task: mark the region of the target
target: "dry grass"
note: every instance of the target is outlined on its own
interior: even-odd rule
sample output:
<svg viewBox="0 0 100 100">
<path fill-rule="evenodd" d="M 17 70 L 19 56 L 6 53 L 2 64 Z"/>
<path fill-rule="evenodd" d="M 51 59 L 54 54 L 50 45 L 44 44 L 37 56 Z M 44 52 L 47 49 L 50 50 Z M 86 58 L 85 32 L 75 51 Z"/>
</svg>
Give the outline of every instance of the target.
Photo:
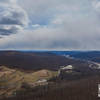
<svg viewBox="0 0 100 100">
<path fill-rule="evenodd" d="M 15 91 L 21 88 L 21 87 L 24 82 L 29 84 L 32 83 L 34 84 L 35 82 L 42 78 L 47 79 L 49 79 L 57 75 L 57 72 L 46 70 L 42 70 L 35 72 L 28 73 L 20 71 L 20 70 L 15 69 L 11 69 L 4 66 L 2 66 L 0 70 L 0 95 L 8 95 L 9 96 L 10 95 Z"/>
</svg>

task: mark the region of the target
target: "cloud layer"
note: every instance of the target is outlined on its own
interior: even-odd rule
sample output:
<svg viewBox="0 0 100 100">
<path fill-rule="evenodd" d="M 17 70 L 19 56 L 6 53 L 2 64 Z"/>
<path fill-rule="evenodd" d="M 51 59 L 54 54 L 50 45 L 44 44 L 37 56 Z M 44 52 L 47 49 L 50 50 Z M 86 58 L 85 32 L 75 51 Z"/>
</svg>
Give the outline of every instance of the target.
<svg viewBox="0 0 100 100">
<path fill-rule="evenodd" d="M 24 27 L 28 24 L 28 18 L 26 12 L 20 7 L 16 4 L 16 0 L 15 1 L 13 0 L 0 0 L 0 35 L 7 35 L 14 34 Z"/>
<path fill-rule="evenodd" d="M 9 1 L 6 5 L 7 0 L 4 0 L 5 3 L 0 4 L 0 12 L 2 12 L 0 19 L 0 34 L 6 35 L 9 34 L 13 33 L 17 33 L 18 34 L 13 34 L 0 39 L 0 48 L 3 49 L 41 49 L 47 49 L 52 50 L 50 49 L 65 50 L 100 50 L 100 1 L 98 0 L 82 0 L 84 1 L 76 0 L 36 0 L 38 1 L 33 0 L 27 1 L 29 0 L 20 0 L 16 2 L 12 2 L 10 1 L 15 1 L 13 0 Z M 24 28 L 24 27 L 28 25 L 28 28 Z M 14 6 L 11 6 L 11 3 L 13 3 Z M 28 19 L 27 14 L 28 14 L 30 21 Z M 18 29 L 19 30 L 21 31 L 19 33 Z M 28 21 L 29 22 L 29 26 L 28 23 Z"/>
</svg>

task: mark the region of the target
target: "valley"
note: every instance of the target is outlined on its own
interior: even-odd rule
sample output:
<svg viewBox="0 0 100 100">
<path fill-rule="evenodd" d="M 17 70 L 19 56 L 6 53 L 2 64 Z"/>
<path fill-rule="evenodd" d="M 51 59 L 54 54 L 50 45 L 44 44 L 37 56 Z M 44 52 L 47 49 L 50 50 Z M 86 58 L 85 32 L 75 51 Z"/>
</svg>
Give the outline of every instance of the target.
<svg viewBox="0 0 100 100">
<path fill-rule="evenodd" d="M 87 59 L 76 58 L 72 56 L 74 53 L 74 55 L 78 54 L 78 56 L 80 52 L 71 53 L 71 51 L 69 56 L 66 56 L 65 53 L 69 53 L 70 52 L 63 52 L 59 51 L 61 52 L 55 54 L 55 52 L 31 52 L 13 51 L 0 51 L 0 100 L 49 100 L 61 100 L 62 97 L 62 100 L 72 100 L 98 100 L 98 84 L 100 84 L 100 63 Z M 93 57 L 91 59 L 95 57 L 93 55 Z"/>
</svg>

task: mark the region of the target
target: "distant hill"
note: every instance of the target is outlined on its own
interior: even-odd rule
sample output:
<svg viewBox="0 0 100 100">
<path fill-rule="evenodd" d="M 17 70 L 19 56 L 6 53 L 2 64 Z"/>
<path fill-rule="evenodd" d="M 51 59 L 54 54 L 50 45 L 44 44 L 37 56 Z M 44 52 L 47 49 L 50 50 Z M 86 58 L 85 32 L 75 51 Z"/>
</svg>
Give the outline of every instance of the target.
<svg viewBox="0 0 100 100">
<path fill-rule="evenodd" d="M 0 65 L 10 66 L 17 67 L 24 69 L 29 69 L 29 70 L 31 69 L 36 70 L 44 68 L 46 69 L 50 69 L 57 70 L 55 69 L 59 68 L 59 66 L 67 64 L 67 62 L 69 62 L 66 58 L 55 54 L 43 52 L 37 52 L 39 53 L 35 52 L 27 52 L 11 51 L 0 51 Z"/>
<path fill-rule="evenodd" d="M 85 60 L 88 60 L 100 63 L 100 51 L 91 51 L 89 52 L 81 52 L 77 54 L 73 54 L 72 57 Z"/>
<path fill-rule="evenodd" d="M 88 51 L 86 52 L 81 52 L 77 54 L 73 54 L 72 56 L 78 58 L 85 59 L 89 60 L 87 59 L 91 59 L 95 58 L 100 57 L 100 51 Z"/>
<path fill-rule="evenodd" d="M 63 56 L 69 55 L 70 57 L 74 57 L 76 59 L 84 60 L 88 60 L 98 62 L 100 62 L 100 51 L 52 51 L 52 53 L 59 55 L 65 55 Z"/>
<path fill-rule="evenodd" d="M 72 64 L 85 63 L 74 59 L 70 59 L 65 57 L 64 56 L 55 54 L 51 52 L 29 52 L 13 51 L 0 51 L 0 65 L 11 66 L 12 66 L 16 68 L 16 67 L 21 69 L 32 70 L 30 69 L 35 70 L 36 70 L 40 69 L 38 70 L 45 68 L 43 69 L 58 70 L 60 66 L 62 66 Z"/>
<path fill-rule="evenodd" d="M 53 53 L 59 55 L 70 55 L 71 56 L 76 55 L 82 53 L 82 51 L 50 51 L 48 52 Z"/>
</svg>

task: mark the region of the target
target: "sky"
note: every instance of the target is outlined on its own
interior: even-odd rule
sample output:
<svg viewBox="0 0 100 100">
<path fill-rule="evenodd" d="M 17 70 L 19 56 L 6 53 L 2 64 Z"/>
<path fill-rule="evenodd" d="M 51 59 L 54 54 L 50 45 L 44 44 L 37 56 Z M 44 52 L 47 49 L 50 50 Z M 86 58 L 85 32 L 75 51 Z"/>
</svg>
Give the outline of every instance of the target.
<svg viewBox="0 0 100 100">
<path fill-rule="evenodd" d="M 100 0 L 0 0 L 0 50 L 100 50 Z"/>
</svg>

